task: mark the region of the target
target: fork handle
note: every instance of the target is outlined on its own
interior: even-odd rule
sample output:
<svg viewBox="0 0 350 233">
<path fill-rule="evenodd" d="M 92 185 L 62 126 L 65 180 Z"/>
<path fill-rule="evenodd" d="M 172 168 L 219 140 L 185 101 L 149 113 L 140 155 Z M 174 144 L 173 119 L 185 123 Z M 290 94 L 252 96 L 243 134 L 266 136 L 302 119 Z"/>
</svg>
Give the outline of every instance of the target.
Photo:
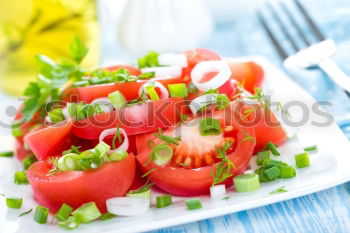
<svg viewBox="0 0 350 233">
<path fill-rule="evenodd" d="M 328 58 L 324 58 L 318 65 L 338 86 L 347 91 L 350 92 L 350 77 L 340 69 L 340 68 L 331 58 L 327 57 Z"/>
</svg>

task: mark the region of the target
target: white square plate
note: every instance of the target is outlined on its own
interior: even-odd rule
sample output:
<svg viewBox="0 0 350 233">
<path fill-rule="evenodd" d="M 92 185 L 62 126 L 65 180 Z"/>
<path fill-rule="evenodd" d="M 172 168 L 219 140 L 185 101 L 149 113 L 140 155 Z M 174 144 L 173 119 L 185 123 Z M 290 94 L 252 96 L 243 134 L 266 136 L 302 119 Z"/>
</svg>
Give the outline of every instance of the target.
<svg viewBox="0 0 350 233">
<path fill-rule="evenodd" d="M 299 101 L 305 104 L 309 113 L 307 120 L 303 126 L 292 129 L 297 134 L 279 148 L 282 155 L 278 158 L 294 166 L 294 155 L 303 151 L 303 147 L 318 144 L 318 152 L 310 154 L 311 166 L 307 168 L 297 169 L 297 175 L 294 179 L 283 180 L 262 184 L 261 190 L 251 193 L 236 193 L 229 189 L 228 195 L 231 199 L 214 201 L 207 197 L 202 197 L 203 208 L 199 210 L 187 211 L 182 198 L 175 198 L 174 205 L 161 209 L 151 208 L 146 214 L 136 217 L 118 217 L 109 221 L 101 221 L 81 226 L 73 232 L 93 233 L 98 232 L 104 233 L 109 232 L 135 232 L 148 231 L 232 213 L 273 203 L 297 197 L 322 190 L 345 182 L 350 180 L 350 156 L 346 153 L 350 147 L 347 139 L 335 123 L 325 127 L 314 126 L 315 122 L 322 123 L 326 121 L 325 117 L 311 110 L 316 101 L 308 95 L 304 90 L 292 81 L 281 71 L 264 58 L 258 57 L 248 58 L 255 61 L 264 67 L 266 74 L 266 81 L 264 85 L 265 92 L 272 96 L 272 100 L 284 102 Z M 8 209 L 5 204 L 5 198 L 0 196 L 0 226 L 2 232 L 23 232 L 27 233 L 42 232 L 67 232 L 54 224 L 39 225 L 33 221 L 33 212 L 17 219 L 18 214 L 36 206 L 29 184 L 22 186 L 13 184 L 13 175 L 16 170 L 21 170 L 21 165 L 13 159 L 1 158 L 0 163 L 0 194 L 24 198 L 24 204 L 21 210 Z M 11 137 L 3 137 L 0 142 L 0 150 L 6 150 L 11 149 L 12 141 Z M 294 120 L 301 120 L 301 109 L 294 104 L 289 110 Z M 284 185 L 288 192 L 271 195 L 270 192 Z M 254 157 L 251 162 L 253 169 L 255 164 Z M 154 192 L 153 199 L 158 193 Z"/>
</svg>

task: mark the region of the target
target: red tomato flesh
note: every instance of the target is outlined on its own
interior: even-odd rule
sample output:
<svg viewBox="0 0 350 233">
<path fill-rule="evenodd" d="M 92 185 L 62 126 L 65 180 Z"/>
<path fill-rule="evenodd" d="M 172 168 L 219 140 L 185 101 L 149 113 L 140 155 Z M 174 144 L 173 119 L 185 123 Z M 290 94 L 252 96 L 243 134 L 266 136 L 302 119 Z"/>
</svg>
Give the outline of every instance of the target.
<svg viewBox="0 0 350 233">
<path fill-rule="evenodd" d="M 87 202 L 95 202 L 100 210 L 102 212 L 106 212 L 106 200 L 110 198 L 124 196 L 133 182 L 135 171 L 135 159 L 133 154 L 129 154 L 125 159 L 119 162 L 110 162 L 103 165 L 98 169 L 86 171 L 74 171 L 58 172 L 51 175 L 47 175 L 52 168 L 52 164 L 47 161 L 39 161 L 35 163 L 28 169 L 27 174 L 28 179 L 34 192 L 34 196 L 40 205 L 48 207 L 50 211 L 55 212 L 65 203 L 71 206 L 75 209 Z"/>
</svg>

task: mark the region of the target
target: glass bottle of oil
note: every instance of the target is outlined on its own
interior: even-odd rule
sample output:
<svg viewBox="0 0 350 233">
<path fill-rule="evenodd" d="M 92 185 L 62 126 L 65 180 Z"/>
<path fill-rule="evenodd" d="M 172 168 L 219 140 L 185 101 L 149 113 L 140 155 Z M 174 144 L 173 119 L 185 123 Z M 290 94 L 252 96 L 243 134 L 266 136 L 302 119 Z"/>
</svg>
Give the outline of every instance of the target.
<svg viewBox="0 0 350 233">
<path fill-rule="evenodd" d="M 68 50 L 69 44 L 76 34 L 89 46 L 89 53 L 84 61 L 83 66 L 96 66 L 98 59 L 98 32 L 96 14 L 96 5 L 95 0 L 6 0 L 0 0 L 0 80 L 1 90 L 13 95 L 21 95 L 28 82 L 35 78 L 38 68 L 35 58 L 36 54 L 44 54 L 54 59 L 56 59 L 68 57 Z"/>
</svg>

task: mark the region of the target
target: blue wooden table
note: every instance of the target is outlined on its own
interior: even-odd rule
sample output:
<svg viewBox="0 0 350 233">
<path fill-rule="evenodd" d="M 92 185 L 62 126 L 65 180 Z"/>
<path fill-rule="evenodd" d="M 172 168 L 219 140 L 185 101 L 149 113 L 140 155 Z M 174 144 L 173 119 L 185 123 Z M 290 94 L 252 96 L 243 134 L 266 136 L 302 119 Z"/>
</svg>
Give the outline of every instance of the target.
<svg viewBox="0 0 350 233">
<path fill-rule="evenodd" d="M 321 232 L 350 232 L 350 182 L 330 189 L 295 199 L 233 214 L 161 230 L 155 232 L 189 232 L 193 233 L 200 232 L 279 232 L 310 232 L 314 233 Z M 218 25 L 214 34 L 204 46 L 219 52 L 222 56 L 243 56 L 260 54 L 269 58 L 278 65 L 282 66 L 280 61 L 253 14 L 242 17 L 233 23 Z M 350 75 L 350 0 L 308 0 L 302 2 L 309 8 L 312 15 L 326 35 L 336 41 L 339 51 L 334 57 L 338 64 Z M 330 100 L 335 105 L 329 110 L 334 114 L 335 118 L 349 137 L 350 100 L 322 74 L 316 70 L 309 71 L 287 70 L 290 74 L 299 84 L 308 89 L 311 85 L 320 84 L 311 94 L 318 100 Z"/>
</svg>

